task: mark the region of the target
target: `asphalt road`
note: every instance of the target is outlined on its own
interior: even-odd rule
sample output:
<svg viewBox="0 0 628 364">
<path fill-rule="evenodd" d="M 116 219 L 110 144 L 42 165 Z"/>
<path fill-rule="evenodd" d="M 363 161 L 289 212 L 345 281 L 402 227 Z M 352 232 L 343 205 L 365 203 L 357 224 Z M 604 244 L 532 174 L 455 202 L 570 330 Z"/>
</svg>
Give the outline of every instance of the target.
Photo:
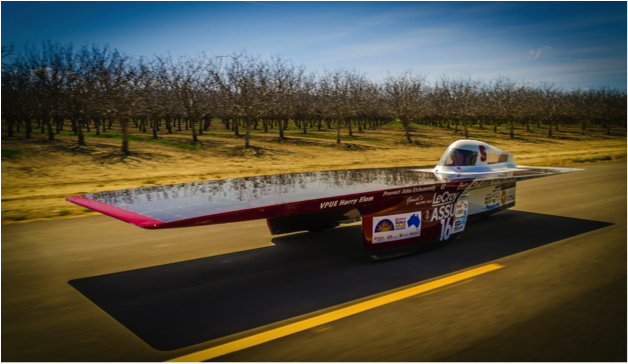
<svg viewBox="0 0 628 364">
<path fill-rule="evenodd" d="M 362 249 L 359 224 L 315 234 L 308 233 L 271 237 L 264 221 L 162 231 L 143 230 L 108 217 L 101 216 L 3 226 L 2 233 L 2 361 L 164 361 L 345 307 L 458 272 L 495 262 L 505 267 L 441 289 L 414 296 L 214 359 L 222 361 L 627 361 L 626 161 L 584 165 L 586 171 L 522 182 L 517 185 L 517 208 L 471 223 L 460 239 L 424 253 L 378 262 L 368 262 Z"/>
</svg>

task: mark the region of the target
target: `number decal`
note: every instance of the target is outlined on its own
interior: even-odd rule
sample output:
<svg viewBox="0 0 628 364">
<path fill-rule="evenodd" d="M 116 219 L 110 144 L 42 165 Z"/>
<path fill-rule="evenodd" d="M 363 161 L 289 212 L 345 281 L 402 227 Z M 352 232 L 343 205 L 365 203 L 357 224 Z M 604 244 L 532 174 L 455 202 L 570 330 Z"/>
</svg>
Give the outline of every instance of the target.
<svg viewBox="0 0 628 364">
<path fill-rule="evenodd" d="M 485 146 L 481 145 L 479 145 L 479 150 L 481 155 L 480 160 L 482 162 L 486 162 L 487 160 L 487 154 Z"/>
<path fill-rule="evenodd" d="M 443 219 L 441 221 L 441 230 L 440 241 L 446 240 L 449 239 L 451 232 L 452 228 L 450 224 L 450 218 L 445 219 L 447 220 Z"/>
</svg>

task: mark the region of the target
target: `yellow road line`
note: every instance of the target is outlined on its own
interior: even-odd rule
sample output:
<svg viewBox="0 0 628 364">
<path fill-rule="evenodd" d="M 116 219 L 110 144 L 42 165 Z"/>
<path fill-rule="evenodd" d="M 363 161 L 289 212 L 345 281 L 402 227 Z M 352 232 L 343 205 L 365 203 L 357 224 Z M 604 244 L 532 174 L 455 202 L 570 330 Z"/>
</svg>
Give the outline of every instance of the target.
<svg viewBox="0 0 628 364">
<path fill-rule="evenodd" d="M 422 294 L 416 297 L 422 297 L 435 293 L 448 289 L 468 283 L 474 280 L 475 279 L 470 279 L 456 284 L 446 286 L 446 287 L 439 289 L 430 291 L 426 293 Z"/>
<path fill-rule="evenodd" d="M 193 353 L 169 360 L 167 362 L 198 362 L 207 360 L 248 348 L 315 327 L 350 316 L 381 306 L 455 283 L 504 267 L 498 264 L 491 264 L 473 269 L 417 286 L 383 296 L 311 318 L 244 338 L 211 348 Z"/>
</svg>

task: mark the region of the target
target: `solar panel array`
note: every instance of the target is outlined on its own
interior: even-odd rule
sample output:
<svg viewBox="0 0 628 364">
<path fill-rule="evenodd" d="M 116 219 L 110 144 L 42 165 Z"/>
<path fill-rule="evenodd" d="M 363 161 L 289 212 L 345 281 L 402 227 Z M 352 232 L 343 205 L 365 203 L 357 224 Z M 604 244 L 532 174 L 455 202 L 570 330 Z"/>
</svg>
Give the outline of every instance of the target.
<svg viewBox="0 0 628 364">
<path fill-rule="evenodd" d="M 444 181 L 431 172 L 415 170 L 422 167 L 402 167 L 400 168 L 365 169 L 311 172 L 250 177 L 167 185 L 96 193 L 85 195 L 85 197 L 164 222 L 171 222 L 191 218 L 262 207 L 376 191 L 419 185 L 440 183 Z M 548 169 L 524 170 L 529 174 L 548 174 Z M 523 170 L 514 174 L 525 174 Z"/>
</svg>

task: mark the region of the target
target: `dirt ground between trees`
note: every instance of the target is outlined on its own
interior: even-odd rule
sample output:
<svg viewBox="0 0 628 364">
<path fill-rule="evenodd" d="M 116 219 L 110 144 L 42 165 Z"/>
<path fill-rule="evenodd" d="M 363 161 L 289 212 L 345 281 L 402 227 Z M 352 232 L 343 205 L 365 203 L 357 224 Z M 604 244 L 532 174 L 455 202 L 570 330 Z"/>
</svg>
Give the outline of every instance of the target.
<svg viewBox="0 0 628 364">
<path fill-rule="evenodd" d="M 431 165 L 436 164 L 447 146 L 464 136 L 447 129 L 417 125 L 413 129 L 413 145 L 404 141 L 404 135 L 399 126 L 392 123 L 376 130 L 354 131 L 356 138 L 348 138 L 344 129 L 342 145 L 335 144 L 335 130 L 312 131 L 306 136 L 295 130 L 288 132 L 286 141 L 278 142 L 276 133 L 253 133 L 252 148 L 245 149 L 243 139 L 230 133 L 207 133 L 201 136 L 200 150 L 185 150 L 175 145 L 163 145 L 142 141 L 131 141 L 131 155 L 125 156 L 120 153 L 121 141 L 111 138 L 86 137 L 87 146 L 78 146 L 74 136 L 57 136 L 56 141 L 48 142 L 43 134 L 35 133 L 33 139 L 26 140 L 19 136 L 2 140 L 2 224 L 23 223 L 31 221 L 86 216 L 97 214 L 65 201 L 67 196 L 97 192 L 168 184 L 249 176 L 322 170 Z M 470 138 L 483 141 L 514 154 L 516 165 L 558 166 L 625 159 L 627 147 L 625 129 L 613 136 L 605 136 L 603 130 L 589 129 L 584 137 L 579 134 L 580 130 L 563 128 L 553 139 L 545 137 L 547 130 L 517 131 L 516 139 L 510 139 L 507 132 L 495 133 L 489 128 L 482 130 L 475 127 L 470 129 Z M 160 136 L 160 140 L 191 145 L 191 139 L 188 135 Z M 149 139 L 149 135 L 134 134 L 139 138 Z"/>
</svg>

